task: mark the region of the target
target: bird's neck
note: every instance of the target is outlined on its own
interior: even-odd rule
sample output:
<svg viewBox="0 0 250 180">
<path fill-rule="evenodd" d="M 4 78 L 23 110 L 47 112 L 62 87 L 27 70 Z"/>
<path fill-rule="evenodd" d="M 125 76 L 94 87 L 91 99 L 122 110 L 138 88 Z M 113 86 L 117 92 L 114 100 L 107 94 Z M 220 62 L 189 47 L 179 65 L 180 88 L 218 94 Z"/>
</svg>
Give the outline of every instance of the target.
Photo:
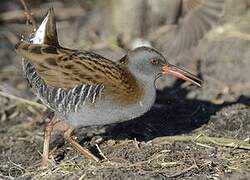
<svg viewBox="0 0 250 180">
<path fill-rule="evenodd" d="M 137 106 L 138 106 L 145 112 L 149 110 L 154 103 L 156 98 L 156 92 L 155 83 L 155 79 L 152 77 L 150 77 L 143 75 L 131 72 L 132 76 L 135 77 L 135 80 L 138 86 L 143 93 L 143 95 L 139 98 L 138 98 L 137 102 Z"/>
<path fill-rule="evenodd" d="M 133 84 L 136 85 L 137 88 L 143 95 L 138 98 L 138 101 L 145 101 L 142 99 L 149 98 L 153 98 L 152 101 L 155 97 L 156 92 L 155 83 L 155 78 L 150 76 L 149 78 L 149 76 L 138 73 L 137 71 L 133 69 L 127 68 L 127 70 L 129 73 L 132 78 L 133 76 Z"/>
</svg>

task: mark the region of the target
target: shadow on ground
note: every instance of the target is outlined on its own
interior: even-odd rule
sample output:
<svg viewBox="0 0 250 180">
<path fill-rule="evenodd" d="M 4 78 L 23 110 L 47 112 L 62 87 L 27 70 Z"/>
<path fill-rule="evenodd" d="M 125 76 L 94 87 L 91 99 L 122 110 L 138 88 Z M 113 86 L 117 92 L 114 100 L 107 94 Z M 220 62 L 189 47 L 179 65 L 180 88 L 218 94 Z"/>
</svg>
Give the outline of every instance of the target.
<svg viewBox="0 0 250 180">
<path fill-rule="evenodd" d="M 211 117 L 223 108 L 236 104 L 250 105 L 250 98 L 244 96 L 240 96 L 237 101 L 233 102 L 225 102 L 220 105 L 214 104 L 209 101 L 205 101 L 194 99 L 187 99 L 186 96 L 190 90 L 181 88 L 181 83 L 177 80 L 173 87 L 167 87 L 162 90 L 157 92 L 157 97 L 155 105 L 153 106 L 151 110 L 142 116 L 134 120 L 109 126 L 106 131 L 102 136 L 115 139 L 126 139 L 124 138 L 134 139 L 135 138 L 140 141 L 147 141 L 157 137 L 175 135 L 190 133 L 194 130 L 201 127 L 209 121 Z"/>
</svg>

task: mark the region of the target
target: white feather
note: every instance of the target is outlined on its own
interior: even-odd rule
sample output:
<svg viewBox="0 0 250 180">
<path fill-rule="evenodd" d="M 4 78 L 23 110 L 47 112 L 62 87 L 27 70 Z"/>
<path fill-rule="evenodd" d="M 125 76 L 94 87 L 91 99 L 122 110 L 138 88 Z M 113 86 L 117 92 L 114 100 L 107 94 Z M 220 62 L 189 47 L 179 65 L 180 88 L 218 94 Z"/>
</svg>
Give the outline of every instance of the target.
<svg viewBox="0 0 250 180">
<path fill-rule="evenodd" d="M 46 26 L 48 22 L 49 13 L 44 19 L 39 27 L 34 34 L 34 36 L 35 37 L 31 38 L 31 43 L 36 44 L 43 44 L 45 35 L 46 27 Z"/>
</svg>

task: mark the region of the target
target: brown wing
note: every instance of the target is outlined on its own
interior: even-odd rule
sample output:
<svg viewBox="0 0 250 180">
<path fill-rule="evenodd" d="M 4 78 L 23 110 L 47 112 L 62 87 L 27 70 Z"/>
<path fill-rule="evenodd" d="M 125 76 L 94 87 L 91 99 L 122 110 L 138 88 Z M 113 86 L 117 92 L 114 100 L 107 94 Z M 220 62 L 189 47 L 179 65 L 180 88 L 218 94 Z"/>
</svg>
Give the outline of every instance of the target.
<svg viewBox="0 0 250 180">
<path fill-rule="evenodd" d="M 69 61 L 69 57 L 73 57 L 63 52 L 62 52 L 57 48 L 53 46 L 45 45 L 31 44 L 24 42 L 20 42 L 20 43 L 16 45 L 16 50 L 19 54 L 30 62 L 35 66 L 38 73 L 41 78 L 45 81 L 47 85 L 57 88 L 61 88 L 65 89 L 72 88 L 77 85 L 83 83 L 81 79 L 81 81 L 75 78 L 74 74 L 75 70 L 73 65 L 71 70 L 70 71 L 63 66 L 64 62 Z"/>
<path fill-rule="evenodd" d="M 97 85 L 101 84 L 105 86 L 103 87 L 109 91 L 110 91 L 118 96 L 122 96 L 126 97 L 131 96 L 138 95 L 139 91 L 139 88 L 136 81 L 126 68 L 97 54 L 91 52 L 85 51 L 70 50 L 65 48 L 48 45 L 31 44 L 24 42 L 20 42 L 16 47 L 17 52 L 35 66 L 38 73 L 41 78 L 45 81 L 47 85 L 58 88 L 66 89 L 73 88 L 77 85 Z"/>
<path fill-rule="evenodd" d="M 89 84 L 104 83 L 111 80 L 116 81 L 120 78 L 121 74 L 118 67 L 116 63 L 106 59 L 103 57 L 93 53 L 85 51 L 79 51 L 66 49 L 61 47 L 57 47 L 45 44 L 41 45 L 22 42 L 21 44 L 17 45 L 17 52 L 19 53 L 36 67 L 37 71 L 47 84 L 54 87 L 63 88 L 71 88 L 79 84 Z"/>
</svg>

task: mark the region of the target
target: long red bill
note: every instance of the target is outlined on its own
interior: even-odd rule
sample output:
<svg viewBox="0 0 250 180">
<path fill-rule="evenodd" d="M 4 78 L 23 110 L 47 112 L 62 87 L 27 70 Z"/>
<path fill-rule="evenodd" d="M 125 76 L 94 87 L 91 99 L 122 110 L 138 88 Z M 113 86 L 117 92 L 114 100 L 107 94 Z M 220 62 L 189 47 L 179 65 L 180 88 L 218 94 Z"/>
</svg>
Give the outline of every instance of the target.
<svg viewBox="0 0 250 180">
<path fill-rule="evenodd" d="M 196 76 L 176 66 L 169 64 L 167 64 L 163 66 L 162 70 L 162 74 L 165 75 L 171 75 L 181 79 L 187 81 L 200 87 L 201 87 L 202 81 L 201 79 L 200 79 Z"/>
</svg>

